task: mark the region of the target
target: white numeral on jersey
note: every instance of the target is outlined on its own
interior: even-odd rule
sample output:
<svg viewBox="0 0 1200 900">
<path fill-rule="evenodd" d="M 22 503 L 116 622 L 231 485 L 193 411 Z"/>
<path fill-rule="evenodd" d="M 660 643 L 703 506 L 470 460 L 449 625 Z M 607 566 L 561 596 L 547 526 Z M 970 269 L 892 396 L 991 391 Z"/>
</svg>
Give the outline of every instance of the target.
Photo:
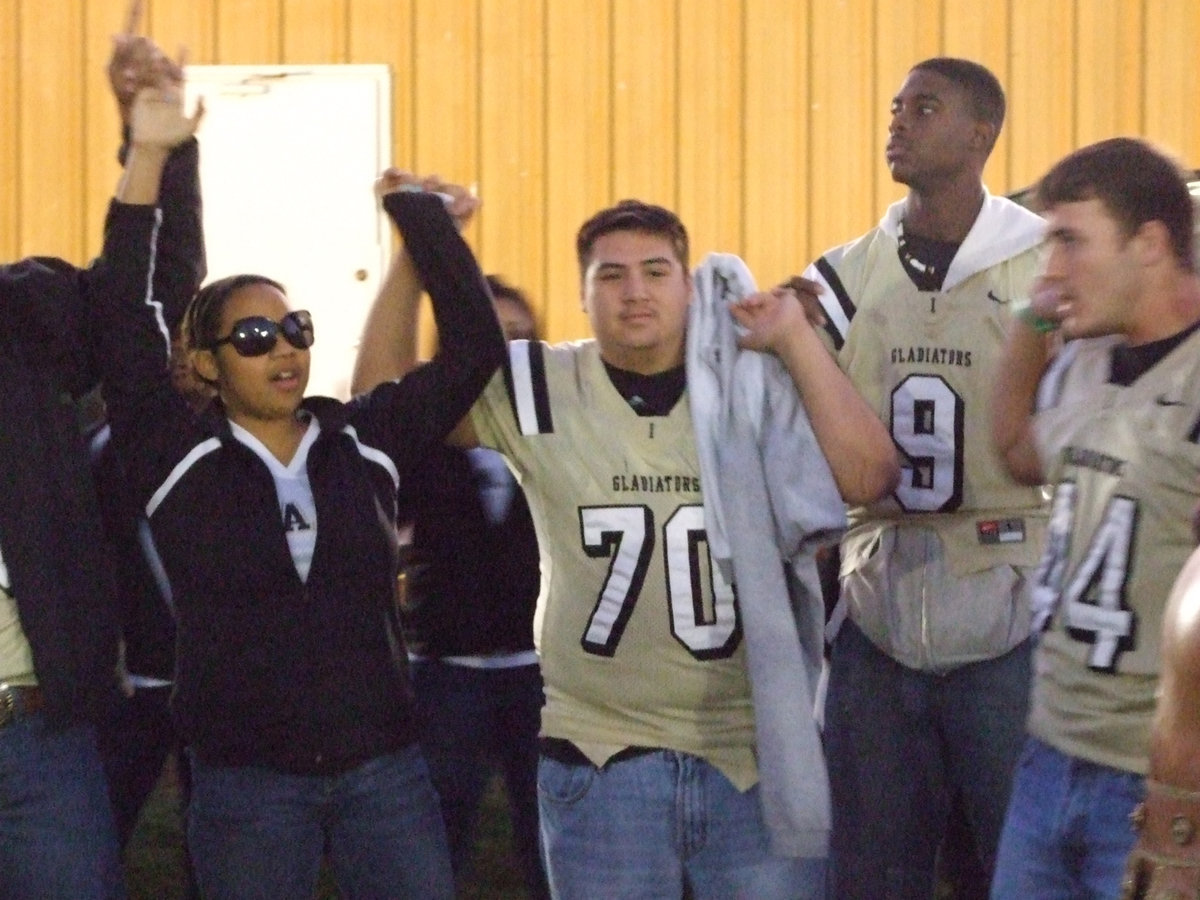
<svg viewBox="0 0 1200 900">
<path fill-rule="evenodd" d="M 640 591 L 654 546 L 653 516 L 649 508 L 642 506 L 614 506 L 610 507 L 582 507 L 579 511 L 584 552 L 593 557 L 610 557 L 610 567 L 603 588 L 582 640 L 584 650 L 607 657 L 613 655 Z"/>
<path fill-rule="evenodd" d="M 1058 483 L 1053 497 L 1048 524 L 1046 546 L 1034 576 L 1031 595 L 1032 629 L 1039 632 L 1047 627 L 1057 605 L 1065 576 L 1075 504 L 1076 486 L 1071 480 Z"/>
<path fill-rule="evenodd" d="M 962 501 L 964 404 L 962 399 L 941 377 L 928 375 L 909 375 L 892 391 L 891 416 L 893 439 L 905 455 L 900 486 L 896 490 L 895 495 L 905 511 L 944 512 L 956 510 Z"/>
<path fill-rule="evenodd" d="M 711 561 L 703 528 L 703 506 L 684 505 L 675 510 L 663 527 L 666 592 L 672 634 L 698 660 L 728 657 L 739 644 L 741 632 L 734 591 Z M 580 644 L 588 653 L 612 657 L 640 595 L 656 541 L 652 510 L 643 506 L 612 506 L 608 507 L 581 507 L 579 511 L 583 549 L 591 557 L 610 557 L 609 572 Z M 706 605 L 704 585 L 707 580 L 711 602 Z"/>
<path fill-rule="evenodd" d="M 1056 605 L 1062 601 L 1066 633 L 1075 640 L 1093 645 L 1087 662 L 1091 669 L 1114 672 L 1119 654 L 1134 649 L 1135 614 L 1125 604 L 1130 552 L 1137 524 L 1136 500 L 1118 495 L 1110 499 L 1083 558 L 1064 589 L 1064 582 L 1074 519 L 1076 490 L 1073 482 L 1063 482 L 1056 489 L 1051 512 L 1047 547 L 1034 579 L 1034 627 L 1040 629 L 1047 627 Z"/>
<path fill-rule="evenodd" d="M 734 591 L 711 561 L 706 550 L 703 561 L 709 566 L 712 601 L 712 610 L 705 610 L 700 548 L 707 547 L 702 506 L 680 506 L 663 527 L 668 597 L 673 635 L 698 659 L 724 658 L 736 644 L 736 638 L 739 633 Z"/>
</svg>

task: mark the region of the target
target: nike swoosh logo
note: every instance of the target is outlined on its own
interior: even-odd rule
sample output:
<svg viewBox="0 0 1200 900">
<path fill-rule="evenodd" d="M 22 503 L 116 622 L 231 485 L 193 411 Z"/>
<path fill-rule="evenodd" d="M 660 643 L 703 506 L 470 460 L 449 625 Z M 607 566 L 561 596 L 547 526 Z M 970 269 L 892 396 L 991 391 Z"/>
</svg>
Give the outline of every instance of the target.
<svg viewBox="0 0 1200 900">
<path fill-rule="evenodd" d="M 1002 304 L 1006 302 L 996 295 L 990 289 L 987 293 L 988 299 L 998 304 Z"/>
<path fill-rule="evenodd" d="M 1182 406 L 1186 405 L 1183 400 L 1171 399 L 1164 394 L 1160 394 L 1154 399 L 1157 405 L 1165 407 Z"/>
</svg>

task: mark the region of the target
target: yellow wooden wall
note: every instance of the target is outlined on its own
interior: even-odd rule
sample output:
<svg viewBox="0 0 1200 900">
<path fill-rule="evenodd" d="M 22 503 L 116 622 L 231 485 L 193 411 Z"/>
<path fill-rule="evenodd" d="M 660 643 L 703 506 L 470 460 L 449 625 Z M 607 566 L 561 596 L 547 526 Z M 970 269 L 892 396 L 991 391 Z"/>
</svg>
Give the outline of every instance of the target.
<svg viewBox="0 0 1200 900">
<path fill-rule="evenodd" d="M 814 254 L 863 232 L 898 193 L 881 162 L 889 102 L 909 66 L 940 53 L 974 58 L 994 69 L 1009 93 L 1010 117 L 986 175 L 994 192 L 1024 187 L 1065 151 L 1114 133 L 1144 135 L 1161 143 L 1195 166 L 1200 159 L 1200 0 L 147 0 L 148 31 L 168 49 L 186 44 L 195 63 L 388 63 L 394 75 L 394 162 L 477 185 L 485 206 L 470 235 L 485 265 L 531 290 L 552 339 L 583 335 L 573 248 L 574 230 L 587 214 L 618 198 L 636 196 L 677 208 L 690 228 L 697 257 L 711 248 L 742 253 L 764 284 L 800 269 Z M 114 114 L 102 73 L 110 34 L 122 20 L 125 0 L 0 0 L 0 259 L 36 252 L 83 260 L 97 249 L 104 204 L 116 177 Z"/>
</svg>

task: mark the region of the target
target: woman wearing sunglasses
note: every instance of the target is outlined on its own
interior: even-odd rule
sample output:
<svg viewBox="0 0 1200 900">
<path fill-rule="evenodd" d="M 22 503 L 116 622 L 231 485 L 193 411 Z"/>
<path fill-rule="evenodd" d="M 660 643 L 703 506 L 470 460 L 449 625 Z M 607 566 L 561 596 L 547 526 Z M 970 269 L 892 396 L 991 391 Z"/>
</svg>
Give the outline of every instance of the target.
<svg viewBox="0 0 1200 900">
<path fill-rule="evenodd" d="M 462 417 L 504 357 L 504 345 L 483 276 L 441 199 L 427 192 L 386 193 L 383 201 L 433 302 L 441 349 L 428 365 L 350 401 L 304 397 L 315 327 L 308 313 L 290 309 L 282 286 L 268 278 L 248 274 L 215 281 L 196 294 L 185 319 L 194 366 L 218 395 L 207 411 L 196 416 L 169 384 L 168 345 L 147 276 L 155 257 L 173 249 L 153 246 L 153 217 L 146 215 L 143 250 L 109 261 L 121 288 L 101 310 L 102 340 L 123 374 L 106 387 L 118 450 L 123 454 L 130 487 L 145 511 L 171 587 L 178 621 L 174 715 L 192 754 L 195 775 L 187 830 L 199 888 L 206 897 L 311 897 L 324 853 L 345 897 L 451 898 L 453 886 L 438 803 L 419 751 L 394 600 L 396 574 L 395 498 L 409 471 Z M 173 141 L 182 113 L 164 101 L 165 111 L 140 100 L 134 123 L 135 146 L 154 150 Z"/>
</svg>

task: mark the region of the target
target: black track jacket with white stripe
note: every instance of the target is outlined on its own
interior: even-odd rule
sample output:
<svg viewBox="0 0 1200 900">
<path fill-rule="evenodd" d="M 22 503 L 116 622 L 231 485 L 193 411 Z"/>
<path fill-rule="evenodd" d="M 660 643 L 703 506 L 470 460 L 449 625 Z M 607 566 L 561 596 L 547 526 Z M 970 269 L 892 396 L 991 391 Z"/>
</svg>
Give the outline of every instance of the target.
<svg viewBox="0 0 1200 900">
<path fill-rule="evenodd" d="M 302 582 L 289 551 L 273 478 L 261 458 L 234 437 L 218 405 L 209 417 L 194 418 L 170 387 L 165 368 L 167 346 L 146 288 L 146 270 L 153 264 L 153 223 L 150 211 L 134 211 L 138 259 L 124 259 L 128 296 L 111 306 L 103 335 L 108 349 L 122 361 L 122 378 L 106 387 L 114 436 L 136 498 L 144 507 L 172 589 L 178 620 L 175 715 L 185 740 L 211 765 L 261 765 L 299 774 L 335 773 L 411 743 L 416 735 L 395 606 L 396 550 L 396 492 L 416 463 L 451 431 L 504 358 L 504 345 L 482 273 L 437 197 L 405 192 L 384 198 L 433 303 L 442 349 L 429 364 L 346 403 L 327 398 L 307 398 L 301 407 L 319 423 L 320 434 L 308 452 L 307 467 L 319 523 L 311 569 Z"/>
</svg>

